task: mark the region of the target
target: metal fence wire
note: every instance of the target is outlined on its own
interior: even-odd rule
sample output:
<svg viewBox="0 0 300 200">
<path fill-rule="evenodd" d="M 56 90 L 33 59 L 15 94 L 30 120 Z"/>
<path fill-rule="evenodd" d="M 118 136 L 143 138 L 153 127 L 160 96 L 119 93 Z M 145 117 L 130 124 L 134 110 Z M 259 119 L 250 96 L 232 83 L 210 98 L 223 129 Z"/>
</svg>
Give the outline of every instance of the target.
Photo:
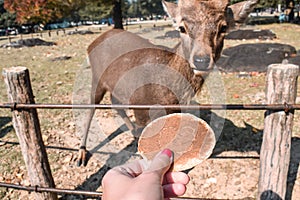
<svg viewBox="0 0 300 200">
<path fill-rule="evenodd" d="M 93 197 L 100 197 L 102 196 L 102 192 L 85 191 L 66 189 L 62 189 L 45 187 L 35 186 L 25 186 L 13 184 L 6 183 L 0 182 L 0 187 L 13 188 L 11 189 L 24 190 L 30 192 L 51 192 L 59 194 L 64 194 L 81 195 Z"/>
<path fill-rule="evenodd" d="M 300 104 L 286 104 L 288 103 L 280 104 L 210 104 L 188 105 L 130 105 L 108 104 L 28 104 L 18 103 L 0 103 L 0 108 L 7 109 L 15 110 L 32 109 L 153 109 L 160 110 L 158 109 L 181 110 L 265 110 L 284 111 L 288 112 L 292 110 L 300 110 Z"/>
<path fill-rule="evenodd" d="M 84 191 L 75 190 L 67 189 L 62 189 L 45 187 L 35 186 L 25 186 L 13 184 L 6 183 L 0 182 L 0 187 L 12 188 L 13 189 L 22 190 L 30 192 L 51 192 L 59 194 L 60 194 L 79 195 L 92 197 L 96 199 L 101 199 L 103 193 L 102 192 Z M 223 200 L 221 199 L 212 199 L 202 198 L 184 197 L 177 197 L 171 199 L 177 200 L 175 199 L 186 200 L 190 199 L 203 200 Z"/>
<path fill-rule="evenodd" d="M 282 111 L 289 112 L 295 110 L 300 110 L 300 104 L 286 104 L 288 103 L 280 104 L 210 104 L 188 105 L 132 105 L 92 104 L 28 104 L 18 103 L 0 103 L 0 109 L 11 109 L 11 111 L 17 110 L 40 109 L 151 109 L 158 110 L 162 109 L 177 110 L 234 110 L 265 110 Z M 24 190 L 30 192 L 53 192 L 59 194 L 80 195 L 92 197 L 101 199 L 102 195 L 102 192 L 86 191 L 75 190 L 69 189 L 64 189 L 52 188 L 36 186 L 25 186 L 7 183 L 0 182 L 0 187 L 10 188 L 20 190 Z M 180 197 L 179 197 L 173 199 L 189 199 L 208 200 L 203 198 Z"/>
</svg>

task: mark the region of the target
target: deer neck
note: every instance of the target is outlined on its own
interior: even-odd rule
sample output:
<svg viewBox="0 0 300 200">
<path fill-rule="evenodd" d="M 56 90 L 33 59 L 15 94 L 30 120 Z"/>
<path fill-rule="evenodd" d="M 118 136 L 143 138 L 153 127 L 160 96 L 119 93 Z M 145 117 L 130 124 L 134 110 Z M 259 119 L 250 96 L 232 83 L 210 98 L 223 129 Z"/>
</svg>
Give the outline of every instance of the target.
<svg viewBox="0 0 300 200">
<path fill-rule="evenodd" d="M 169 66 L 170 66 L 175 70 L 179 72 L 185 79 L 189 81 L 190 86 L 192 89 L 194 94 L 200 91 L 200 89 L 202 86 L 204 82 L 204 77 L 195 75 L 191 66 L 189 62 L 183 54 L 183 50 L 180 44 L 178 44 L 172 49 L 174 54 L 172 55 L 174 55 L 170 61 L 169 62 Z"/>
<path fill-rule="evenodd" d="M 176 54 L 182 56 L 180 57 L 186 58 L 185 54 L 184 53 L 183 47 L 182 46 L 182 42 L 180 42 L 174 47 L 173 47 L 172 51 Z"/>
</svg>

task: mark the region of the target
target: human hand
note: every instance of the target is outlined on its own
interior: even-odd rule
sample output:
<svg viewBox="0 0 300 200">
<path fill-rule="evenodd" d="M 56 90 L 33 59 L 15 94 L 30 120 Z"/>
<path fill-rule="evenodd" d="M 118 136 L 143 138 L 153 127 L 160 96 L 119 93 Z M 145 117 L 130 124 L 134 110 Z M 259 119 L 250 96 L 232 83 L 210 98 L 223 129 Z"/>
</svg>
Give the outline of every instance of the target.
<svg viewBox="0 0 300 200">
<path fill-rule="evenodd" d="M 103 192 L 103 200 L 160 200 L 164 199 L 167 200 L 171 197 L 182 196 L 186 191 L 186 186 L 189 181 L 188 175 L 182 172 L 168 172 L 169 169 L 173 161 L 173 151 L 166 149 L 156 155 L 154 159 L 150 163 L 145 160 L 138 160 L 131 163 L 116 167 L 108 171 L 103 178 L 102 182 Z"/>
</svg>

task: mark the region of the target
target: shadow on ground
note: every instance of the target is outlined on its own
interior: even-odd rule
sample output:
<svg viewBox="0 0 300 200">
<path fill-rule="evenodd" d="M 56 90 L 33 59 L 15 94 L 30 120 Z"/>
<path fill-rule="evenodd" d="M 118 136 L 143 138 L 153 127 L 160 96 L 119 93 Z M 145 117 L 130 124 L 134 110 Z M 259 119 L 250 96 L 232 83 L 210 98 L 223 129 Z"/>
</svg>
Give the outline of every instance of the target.
<svg viewBox="0 0 300 200">
<path fill-rule="evenodd" d="M 230 151 L 247 152 L 254 151 L 259 153 L 261 147 L 263 130 L 260 130 L 254 127 L 249 124 L 245 123 L 245 127 L 239 127 L 235 126 L 233 122 L 227 119 L 217 116 L 214 112 L 208 111 L 201 111 L 200 117 L 208 123 L 210 120 L 212 115 L 219 121 L 224 121 L 224 127 L 222 131 L 222 134 L 215 147 L 212 157 L 218 157 L 219 154 L 226 151 Z M 81 190 L 96 191 L 100 187 L 102 179 L 105 173 L 112 167 L 126 163 L 129 159 L 131 155 L 137 152 L 137 141 L 135 140 L 119 152 L 115 154 L 111 154 L 105 165 L 101 168 L 95 173 L 91 175 L 88 179 L 77 187 L 76 190 Z M 300 138 L 293 138 L 292 141 L 291 158 L 289 170 L 287 193 L 287 199 L 291 199 L 293 188 L 297 177 L 297 173 L 299 168 L 300 154 Z M 104 145 L 120 134 L 122 134 L 122 129 L 124 132 L 124 128 L 120 127 L 105 140 L 92 150 L 95 153 Z M 87 199 L 82 196 L 65 195 L 60 200 L 75 199 Z M 227 159 L 239 159 L 239 157 L 231 157 Z"/>
<path fill-rule="evenodd" d="M 10 117 L 0 117 L 0 138 L 4 137 L 8 133 L 13 129 L 13 126 L 12 125 L 8 125 L 12 120 L 12 118 Z"/>
<path fill-rule="evenodd" d="M 293 46 L 285 44 L 277 43 L 254 43 L 243 44 L 227 48 L 222 51 L 221 57 L 216 63 L 218 67 L 221 71 L 228 72 L 266 72 L 269 65 L 277 63 L 281 63 L 284 61 L 293 64 L 300 65 L 300 54 Z M 269 30 L 260 30 L 244 29 L 240 29 L 231 32 L 226 35 L 226 39 L 235 40 L 251 40 L 249 39 L 270 40 L 276 38 L 275 34 Z M 166 32 L 165 36 L 157 37 L 157 39 L 172 38 L 176 38 L 180 36 L 177 30 Z"/>
<path fill-rule="evenodd" d="M 266 72 L 269 65 L 277 63 L 282 63 L 286 58 L 286 62 L 298 65 L 300 65 L 300 55 L 298 55 L 296 50 L 293 46 L 285 44 L 275 43 L 257 43 L 255 44 L 243 44 L 228 48 L 223 50 L 221 58 L 217 61 L 217 65 L 220 70 L 226 72 Z"/>
<path fill-rule="evenodd" d="M 297 54 L 296 50 L 293 46 L 278 43 L 274 44 L 266 43 L 260 44 L 245 44 L 223 50 L 223 55 L 218 64 L 222 70 L 228 72 L 251 71 L 266 72 L 268 64 L 280 63 L 285 59 L 293 59 Z M 217 143 L 212 156 L 216 157 L 222 153 L 228 151 L 247 152 L 254 151 L 259 153 L 261 148 L 263 131 L 256 128 L 249 124 L 245 123 L 245 127 L 238 127 L 231 121 L 218 116 L 214 112 L 208 111 L 201 111 L 201 118 L 208 122 L 213 114 L 220 121 L 224 121 L 224 128 L 220 138 Z M 100 187 L 103 176 L 112 167 L 126 163 L 130 158 L 130 156 L 137 151 L 137 141 L 135 140 L 119 152 L 114 154 L 110 154 L 106 164 L 93 174 L 76 188 L 78 190 L 86 190 L 95 191 Z M 288 180 L 288 184 L 287 199 L 290 199 L 296 179 L 300 158 L 295 155 L 300 155 L 300 138 L 293 138 L 292 142 L 291 159 Z M 124 127 L 120 127 L 107 138 L 98 144 L 91 152 L 94 153 L 100 153 L 98 150 L 116 137 L 124 131 Z M 167 37 L 172 38 L 178 38 L 178 31 L 170 31 L 164 36 L 158 39 L 163 39 Z M 61 198 L 61 200 L 70 199 L 86 199 L 82 196 L 74 196 L 66 195 Z M 276 19 L 261 19 L 261 21 L 255 21 L 259 24 L 266 23 L 272 23 L 276 22 Z M 258 40 L 264 38 L 265 34 L 256 36 Z M 268 37 L 274 37 L 271 32 L 266 32 L 271 35 Z M 238 159 L 238 157 L 231 157 L 227 159 Z M 257 34 L 254 30 L 252 34 Z M 151 31 L 150 29 L 144 31 Z M 127 153 L 130 151 L 131 155 Z"/>
<path fill-rule="evenodd" d="M 291 154 L 291 158 L 289 168 L 287 184 L 287 198 L 285 199 L 291 199 L 293 189 L 297 178 L 297 174 L 299 169 L 300 159 L 300 138 L 295 137 L 293 138 L 292 139 Z"/>
</svg>

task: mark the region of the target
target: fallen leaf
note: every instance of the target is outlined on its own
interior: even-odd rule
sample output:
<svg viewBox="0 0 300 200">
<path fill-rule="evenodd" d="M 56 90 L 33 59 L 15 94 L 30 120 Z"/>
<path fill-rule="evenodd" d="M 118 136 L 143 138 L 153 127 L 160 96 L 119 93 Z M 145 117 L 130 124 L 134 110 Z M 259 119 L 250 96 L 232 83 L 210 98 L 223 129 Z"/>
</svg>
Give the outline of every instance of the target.
<svg viewBox="0 0 300 200">
<path fill-rule="evenodd" d="M 234 93 L 233 98 L 239 98 L 241 97 L 237 94 L 235 94 Z"/>
<path fill-rule="evenodd" d="M 258 133 L 259 131 L 259 130 L 253 127 L 252 130 L 254 133 Z"/>
<path fill-rule="evenodd" d="M 250 75 L 253 76 L 258 76 L 259 74 L 259 72 L 250 72 Z"/>
<path fill-rule="evenodd" d="M 252 87 L 258 87 L 260 85 L 256 83 L 253 83 L 249 86 Z"/>
</svg>

